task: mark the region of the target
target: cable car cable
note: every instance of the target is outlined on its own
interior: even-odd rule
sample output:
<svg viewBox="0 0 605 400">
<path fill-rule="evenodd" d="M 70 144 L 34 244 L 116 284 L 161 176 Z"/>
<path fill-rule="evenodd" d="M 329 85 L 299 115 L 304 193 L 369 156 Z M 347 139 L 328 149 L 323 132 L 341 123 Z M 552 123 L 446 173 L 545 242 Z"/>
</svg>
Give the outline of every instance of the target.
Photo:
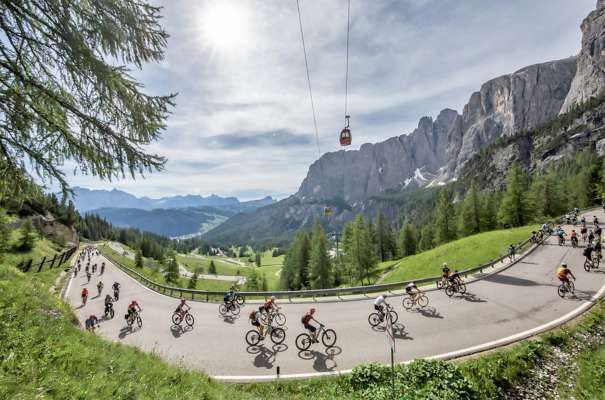
<svg viewBox="0 0 605 400">
<path fill-rule="evenodd" d="M 311 84 L 309 71 L 308 60 L 305 42 L 300 9 L 299 0 L 296 0 L 301 38 L 302 43 L 305 62 L 306 74 L 308 86 L 313 118 L 314 125 L 316 137 L 316 141 L 318 152 L 319 157 L 321 157 L 321 154 L 319 137 L 316 114 L 312 92 L 312 88 Z"/>
<path fill-rule="evenodd" d="M 350 0 L 348 0 L 347 26 L 346 52 L 346 61 L 345 84 L 345 108 L 344 106 L 345 116 L 348 116 L 347 110 L 348 112 L 348 86 L 349 64 L 349 48 L 350 26 Z"/>
</svg>

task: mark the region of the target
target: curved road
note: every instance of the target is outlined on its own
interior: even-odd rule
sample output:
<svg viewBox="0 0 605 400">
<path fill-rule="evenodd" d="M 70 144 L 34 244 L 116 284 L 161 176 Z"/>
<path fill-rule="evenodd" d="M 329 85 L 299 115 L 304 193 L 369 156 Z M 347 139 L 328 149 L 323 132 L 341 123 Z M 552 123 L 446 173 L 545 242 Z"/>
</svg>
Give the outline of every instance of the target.
<svg viewBox="0 0 605 400">
<path fill-rule="evenodd" d="M 287 375 L 340 372 L 367 362 L 390 363 L 390 354 L 385 332 L 368 326 L 367 316 L 373 309 L 373 299 L 316 303 L 317 318 L 338 333 L 337 347 L 327 351 L 321 344 L 314 344 L 308 352 L 299 352 L 294 343 L 295 337 L 303 331 L 299 318 L 310 307 L 310 303 L 280 303 L 288 319 L 287 339 L 282 346 L 275 346 L 268 339 L 261 347 L 248 347 L 243 337 L 250 328 L 248 313 L 259 304 L 244 305 L 238 320 L 223 319 L 218 312 L 218 303 L 190 302 L 196 321 L 193 329 L 185 330 L 172 326 L 171 316 L 179 300 L 156 293 L 141 285 L 100 255 L 93 262 L 105 261 L 107 267 L 104 275 L 95 274 L 88 285 L 83 270 L 69 284 L 67 295 L 82 320 L 91 314 L 102 315 L 104 296 L 114 281 L 121 282 L 121 299 L 115 305 L 116 315 L 112 320 L 102 321 L 98 332 L 107 339 L 135 346 L 182 365 L 201 370 L 214 377 L 230 380 L 248 380 L 275 375 L 278 365 L 282 375 Z M 571 312 L 590 301 L 605 284 L 605 267 L 587 274 L 583 269 L 582 249 L 558 246 L 554 237 L 518 263 L 497 274 L 487 275 L 478 281 L 467 284 L 467 295 L 448 298 L 443 291 L 429 291 L 430 306 L 425 310 L 408 312 L 403 309 L 400 296 L 391 296 L 387 300 L 394 305 L 399 315 L 399 322 L 396 326 L 396 361 L 400 362 L 418 358 L 442 355 L 505 338 L 542 326 Z M 558 281 L 554 275 L 555 268 L 563 261 L 567 262 L 576 276 L 576 297 L 561 299 L 557 294 Z M 136 299 L 142 306 L 143 329 L 127 329 L 123 316 L 130 299 Z M 88 287 L 92 297 L 84 308 L 80 303 L 80 293 L 84 285 Z M 99 279 L 105 283 L 104 295 L 96 297 L 96 285 Z M 605 222 L 605 215 L 599 211 L 599 217 Z"/>
</svg>

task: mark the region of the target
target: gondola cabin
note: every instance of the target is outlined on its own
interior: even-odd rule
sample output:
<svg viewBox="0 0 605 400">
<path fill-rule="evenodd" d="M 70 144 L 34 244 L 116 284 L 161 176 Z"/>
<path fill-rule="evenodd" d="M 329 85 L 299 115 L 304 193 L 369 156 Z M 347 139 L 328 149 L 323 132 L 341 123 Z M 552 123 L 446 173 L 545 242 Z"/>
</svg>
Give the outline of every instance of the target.
<svg viewBox="0 0 605 400">
<path fill-rule="evenodd" d="M 332 211 L 331 207 L 324 207 L 324 216 L 328 217 L 332 215 Z"/>
<path fill-rule="evenodd" d="M 351 133 L 349 128 L 345 128 L 341 131 L 340 136 L 340 144 L 343 146 L 347 146 L 351 145 L 352 140 L 351 135 Z"/>
</svg>

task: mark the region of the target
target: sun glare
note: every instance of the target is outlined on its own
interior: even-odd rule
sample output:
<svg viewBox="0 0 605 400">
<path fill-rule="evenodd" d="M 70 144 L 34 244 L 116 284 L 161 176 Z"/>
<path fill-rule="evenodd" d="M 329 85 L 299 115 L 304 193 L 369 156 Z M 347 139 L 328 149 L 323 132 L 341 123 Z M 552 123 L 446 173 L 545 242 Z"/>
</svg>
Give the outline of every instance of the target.
<svg viewBox="0 0 605 400">
<path fill-rule="evenodd" d="M 245 43 L 248 33 L 249 19 L 247 10 L 241 3 L 237 2 L 230 3 L 222 2 L 216 2 L 208 5 L 204 11 L 202 30 L 203 39 L 204 43 L 215 50 L 226 52 L 230 52 L 241 48 Z"/>
</svg>

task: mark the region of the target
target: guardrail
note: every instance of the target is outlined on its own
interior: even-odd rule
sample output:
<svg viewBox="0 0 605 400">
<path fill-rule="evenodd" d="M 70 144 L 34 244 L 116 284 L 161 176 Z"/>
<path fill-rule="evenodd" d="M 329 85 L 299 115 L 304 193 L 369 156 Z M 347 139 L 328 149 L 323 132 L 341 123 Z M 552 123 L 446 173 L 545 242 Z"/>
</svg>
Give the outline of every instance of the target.
<svg viewBox="0 0 605 400">
<path fill-rule="evenodd" d="M 409 283 L 414 282 L 419 285 L 434 283 L 441 280 L 441 276 L 430 277 L 393 283 L 352 287 L 287 291 L 241 291 L 240 295 L 254 297 L 267 297 L 274 296 L 278 298 L 315 297 L 335 296 L 339 297 L 344 294 L 363 294 L 396 290 L 404 288 Z M 160 284 L 151 280 L 138 272 L 126 266 L 104 253 L 99 249 L 106 258 L 119 267 L 125 272 L 151 289 L 160 293 L 174 297 L 189 297 L 193 300 L 201 300 L 210 301 L 212 297 L 222 299 L 225 293 L 217 291 L 210 291 L 182 288 Z M 493 268 L 510 256 L 506 254 L 489 262 L 460 271 L 459 274 L 465 277 L 478 272 L 482 273 L 484 269 Z M 541 243 L 534 243 L 529 238 L 514 245 L 516 252 L 526 250 L 526 252 L 516 258 L 515 262 L 520 261 L 532 252 Z M 550 225 L 564 223 L 564 216 L 546 223 Z M 582 209 L 582 213 L 596 208 Z"/>
<path fill-rule="evenodd" d="M 52 259 L 46 256 L 38 263 L 31 259 L 20 262 L 17 266 L 21 271 L 26 272 L 30 271 L 33 268 L 37 272 L 41 272 L 43 268 L 46 264 L 49 264 L 49 269 L 60 266 L 70 258 L 74 253 L 77 249 L 77 247 L 73 247 L 61 253 L 56 253 Z"/>
</svg>

